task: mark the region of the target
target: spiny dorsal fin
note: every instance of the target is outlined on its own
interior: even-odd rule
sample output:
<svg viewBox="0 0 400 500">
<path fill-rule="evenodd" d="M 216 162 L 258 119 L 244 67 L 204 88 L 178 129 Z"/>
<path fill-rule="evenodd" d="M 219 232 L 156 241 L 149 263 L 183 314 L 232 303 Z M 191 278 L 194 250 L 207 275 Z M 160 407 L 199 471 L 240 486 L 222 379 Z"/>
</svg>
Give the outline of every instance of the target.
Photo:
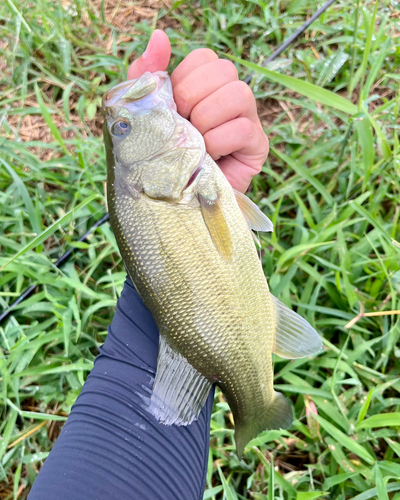
<svg viewBox="0 0 400 500">
<path fill-rule="evenodd" d="M 257 205 L 252 202 L 247 196 L 235 190 L 234 192 L 237 202 L 242 213 L 249 225 L 250 229 L 257 231 L 268 232 L 273 232 L 273 224 L 267 216 L 259 209 Z"/>
<path fill-rule="evenodd" d="M 200 204 L 203 217 L 212 239 L 215 246 L 222 258 L 227 261 L 231 260 L 233 256 L 233 244 L 231 234 L 223 213 L 222 206 L 218 197 L 214 200 L 211 200 L 199 193 L 198 197 Z"/>
<path fill-rule="evenodd" d="M 166 425 L 187 425 L 197 419 L 207 399 L 212 384 L 195 369 L 182 355 L 172 349 L 167 343 L 164 338 L 160 334 L 160 342 L 156 376 L 150 403 L 149 411 L 155 416 L 157 420 Z"/>
<path fill-rule="evenodd" d="M 271 294 L 271 297 L 275 307 L 277 316 L 277 321 L 275 341 L 273 352 L 283 358 L 295 359 L 304 357 L 318 353 L 322 348 L 322 342 L 321 338 L 312 326 L 302 317 L 293 311 Z"/>
</svg>

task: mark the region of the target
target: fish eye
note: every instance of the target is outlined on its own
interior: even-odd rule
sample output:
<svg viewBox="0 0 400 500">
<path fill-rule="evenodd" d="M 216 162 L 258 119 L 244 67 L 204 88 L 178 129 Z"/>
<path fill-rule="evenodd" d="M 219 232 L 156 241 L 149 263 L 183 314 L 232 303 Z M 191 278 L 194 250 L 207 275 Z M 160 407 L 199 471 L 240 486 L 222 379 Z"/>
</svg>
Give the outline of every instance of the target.
<svg viewBox="0 0 400 500">
<path fill-rule="evenodd" d="M 118 121 L 114 123 L 113 123 L 111 127 L 111 134 L 116 137 L 120 137 L 124 136 L 128 134 L 130 130 L 130 124 L 129 124 L 124 121 Z"/>
</svg>

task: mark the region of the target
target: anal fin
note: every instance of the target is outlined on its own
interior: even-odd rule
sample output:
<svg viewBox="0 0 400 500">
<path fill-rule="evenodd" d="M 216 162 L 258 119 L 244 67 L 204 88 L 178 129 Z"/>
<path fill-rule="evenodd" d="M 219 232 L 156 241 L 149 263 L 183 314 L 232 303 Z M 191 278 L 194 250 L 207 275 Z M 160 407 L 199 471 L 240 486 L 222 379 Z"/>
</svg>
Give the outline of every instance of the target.
<svg viewBox="0 0 400 500">
<path fill-rule="evenodd" d="M 162 336 L 160 336 L 160 342 L 156 376 L 150 403 L 149 411 L 155 416 L 157 420 L 166 425 L 188 425 L 197 419 L 207 399 L 212 384 L 191 365 L 182 355 L 175 351 L 170 347 Z"/>
<path fill-rule="evenodd" d="M 322 342 L 321 338 L 313 327 L 303 318 L 298 314 L 293 311 L 271 294 L 271 297 L 275 307 L 277 318 L 277 322 L 275 340 L 275 344 L 273 352 L 283 358 L 294 359 L 305 357 L 319 352 L 322 348 Z"/>
</svg>

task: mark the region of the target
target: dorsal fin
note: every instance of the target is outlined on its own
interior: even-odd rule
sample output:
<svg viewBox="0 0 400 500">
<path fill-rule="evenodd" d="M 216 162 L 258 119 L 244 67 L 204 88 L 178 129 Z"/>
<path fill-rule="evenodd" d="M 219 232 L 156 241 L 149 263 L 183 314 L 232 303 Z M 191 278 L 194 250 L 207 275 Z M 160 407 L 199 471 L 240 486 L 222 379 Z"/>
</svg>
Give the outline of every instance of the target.
<svg viewBox="0 0 400 500">
<path fill-rule="evenodd" d="M 251 201 L 247 196 L 243 194 L 238 191 L 234 190 L 234 193 L 239 207 L 249 226 L 251 230 L 266 232 L 273 232 L 273 224 L 269 218 L 260 210 L 258 206 Z"/>
<path fill-rule="evenodd" d="M 216 248 L 223 259 L 227 261 L 231 260 L 233 256 L 233 244 L 231 234 L 228 225 L 224 216 L 222 206 L 218 196 L 213 201 L 199 193 L 198 192 L 198 200 L 199 200 L 203 217 L 211 237 Z"/>
<path fill-rule="evenodd" d="M 293 311 L 271 294 L 271 297 L 274 304 L 277 316 L 277 322 L 275 340 L 275 344 L 273 352 L 283 358 L 294 359 L 305 357 L 319 352 L 322 348 L 322 342 L 321 338 L 313 327 L 303 318 L 298 314 Z"/>
</svg>

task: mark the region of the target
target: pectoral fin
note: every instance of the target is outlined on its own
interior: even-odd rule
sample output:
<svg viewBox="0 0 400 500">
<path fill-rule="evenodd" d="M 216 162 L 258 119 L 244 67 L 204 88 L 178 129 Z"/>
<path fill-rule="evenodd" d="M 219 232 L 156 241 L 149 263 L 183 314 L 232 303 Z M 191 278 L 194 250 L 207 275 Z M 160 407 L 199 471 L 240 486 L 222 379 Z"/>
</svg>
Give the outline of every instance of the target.
<svg viewBox="0 0 400 500">
<path fill-rule="evenodd" d="M 273 224 L 267 216 L 259 209 L 257 205 L 252 202 L 247 196 L 235 190 L 234 189 L 234 193 L 239 207 L 249 226 L 251 230 L 266 232 L 273 232 Z"/>
<path fill-rule="evenodd" d="M 319 352 L 322 348 L 322 342 L 321 338 L 312 326 L 306 320 L 286 306 L 275 297 L 271 295 L 276 310 L 277 318 L 275 344 L 273 352 L 283 358 L 294 359 L 305 357 Z"/>
<path fill-rule="evenodd" d="M 232 239 L 228 225 L 225 219 L 220 201 L 218 197 L 213 201 L 199 193 L 198 197 L 200 204 L 203 217 L 211 237 L 216 248 L 223 259 L 228 261 L 232 259 L 233 255 L 233 244 Z"/>
<path fill-rule="evenodd" d="M 212 384 L 195 369 L 182 355 L 172 349 L 160 335 L 160 342 L 156 376 L 152 393 L 149 410 L 160 422 L 166 425 L 188 425 L 197 419 L 207 399 Z"/>
</svg>

